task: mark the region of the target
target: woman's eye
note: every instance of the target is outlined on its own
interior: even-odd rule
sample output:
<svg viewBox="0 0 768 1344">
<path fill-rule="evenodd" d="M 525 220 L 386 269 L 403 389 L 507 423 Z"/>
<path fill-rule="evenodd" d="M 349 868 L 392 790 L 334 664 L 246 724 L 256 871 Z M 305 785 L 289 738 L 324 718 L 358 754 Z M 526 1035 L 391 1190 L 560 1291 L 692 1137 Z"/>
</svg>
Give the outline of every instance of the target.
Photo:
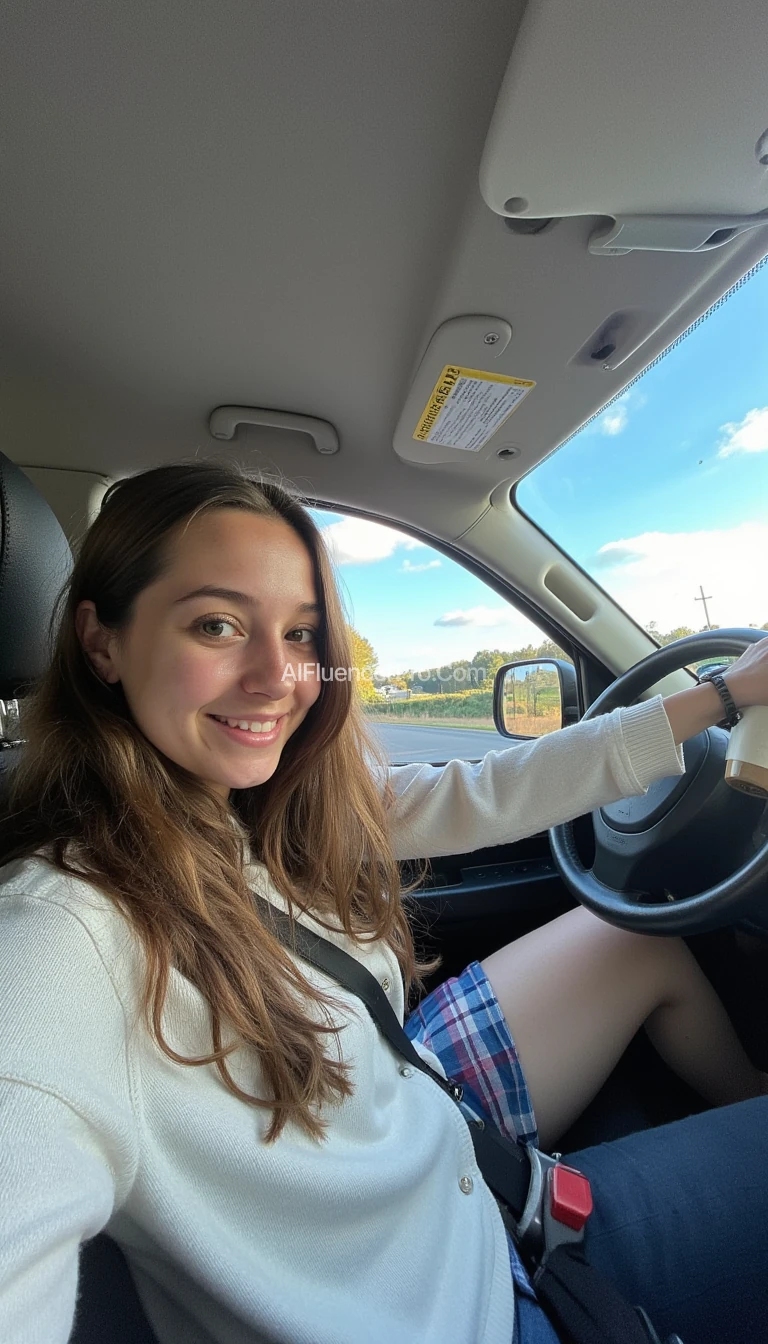
<svg viewBox="0 0 768 1344">
<path fill-rule="evenodd" d="M 208 617 L 196 622 L 196 627 L 201 633 L 210 638 L 217 639 L 227 638 L 238 633 L 237 628 L 233 622 L 225 618 L 215 617 Z"/>
<path fill-rule="evenodd" d="M 317 632 L 314 628 L 301 627 L 289 632 L 287 638 L 293 642 L 302 643 L 311 643 L 315 641 L 317 637 Z M 300 637 L 297 639 L 293 637 L 298 636 Z"/>
</svg>

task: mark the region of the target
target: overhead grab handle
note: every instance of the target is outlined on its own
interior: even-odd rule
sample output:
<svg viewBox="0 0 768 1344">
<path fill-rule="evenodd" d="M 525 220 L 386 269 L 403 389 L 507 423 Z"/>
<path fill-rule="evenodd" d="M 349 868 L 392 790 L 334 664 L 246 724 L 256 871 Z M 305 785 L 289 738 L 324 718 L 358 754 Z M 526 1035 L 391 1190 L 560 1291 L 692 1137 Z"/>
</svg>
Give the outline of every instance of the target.
<svg viewBox="0 0 768 1344">
<path fill-rule="evenodd" d="M 325 455 L 336 453 L 339 449 L 338 433 L 331 423 L 320 419 L 300 414 L 242 406 L 220 406 L 212 412 L 209 419 L 209 431 L 215 439 L 232 440 L 239 425 L 249 425 L 303 433 L 311 438 L 317 451 Z"/>
<path fill-rule="evenodd" d="M 724 245 L 739 235 L 751 229 L 768 226 L 768 214 L 762 212 L 755 215 L 676 215 L 622 216 L 602 223 L 590 235 L 588 249 L 591 254 L 609 256 L 625 255 L 635 250 L 670 252 L 705 252 Z"/>
</svg>

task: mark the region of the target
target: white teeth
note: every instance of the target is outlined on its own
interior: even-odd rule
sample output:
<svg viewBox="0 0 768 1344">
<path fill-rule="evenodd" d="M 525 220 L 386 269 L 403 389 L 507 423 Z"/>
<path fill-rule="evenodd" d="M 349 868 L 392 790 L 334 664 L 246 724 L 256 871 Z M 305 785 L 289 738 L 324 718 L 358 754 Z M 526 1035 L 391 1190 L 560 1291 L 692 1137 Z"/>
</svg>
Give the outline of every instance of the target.
<svg viewBox="0 0 768 1344">
<path fill-rule="evenodd" d="M 219 721 L 225 722 L 228 726 L 258 734 L 271 732 L 277 724 L 277 720 L 265 722 L 254 721 L 236 720 L 227 718 Z"/>
</svg>

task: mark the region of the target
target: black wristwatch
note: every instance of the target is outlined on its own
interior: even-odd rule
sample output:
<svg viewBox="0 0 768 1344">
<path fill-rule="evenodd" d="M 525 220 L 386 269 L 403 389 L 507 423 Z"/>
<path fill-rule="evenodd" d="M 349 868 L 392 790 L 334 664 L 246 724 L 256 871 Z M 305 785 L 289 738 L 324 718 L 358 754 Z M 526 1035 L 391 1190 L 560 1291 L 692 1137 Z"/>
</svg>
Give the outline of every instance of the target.
<svg viewBox="0 0 768 1344">
<path fill-rule="evenodd" d="M 732 728 L 741 720 L 743 716 L 736 706 L 721 670 L 715 670 L 705 674 L 699 678 L 699 684 L 710 682 L 719 694 L 726 711 L 726 717 L 716 725 L 723 728 Z"/>
</svg>

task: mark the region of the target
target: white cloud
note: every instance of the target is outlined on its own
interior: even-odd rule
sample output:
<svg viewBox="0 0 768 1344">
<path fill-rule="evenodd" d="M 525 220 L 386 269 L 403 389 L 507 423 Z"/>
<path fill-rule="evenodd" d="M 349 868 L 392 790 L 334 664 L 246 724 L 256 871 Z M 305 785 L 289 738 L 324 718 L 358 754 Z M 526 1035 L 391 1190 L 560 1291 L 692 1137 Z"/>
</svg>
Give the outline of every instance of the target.
<svg viewBox="0 0 768 1344">
<path fill-rule="evenodd" d="M 403 562 L 399 572 L 408 573 L 415 573 L 437 568 L 441 566 L 441 561 L 436 559 L 420 564 L 414 564 L 406 558 Z"/>
<path fill-rule="evenodd" d="M 748 412 L 740 422 L 729 422 L 721 427 L 721 432 L 725 434 L 725 438 L 719 447 L 718 457 L 725 458 L 738 453 L 755 453 L 768 452 L 768 406 L 761 408 L 754 408 Z"/>
<path fill-rule="evenodd" d="M 420 670 L 441 667 L 461 659 L 469 661 L 482 648 L 518 649 L 530 644 L 539 645 L 545 636 L 530 620 L 510 604 L 492 605 L 488 604 L 446 611 L 435 619 L 422 616 L 420 612 L 402 609 L 402 598 L 396 619 L 390 619 L 393 613 L 387 609 L 385 622 L 377 629 L 365 630 L 379 656 L 379 668 L 388 675 L 411 669 Z"/>
<path fill-rule="evenodd" d="M 410 669 L 421 670 L 441 667 L 460 659 L 470 660 L 480 648 L 487 647 L 512 650 L 541 643 L 545 635 L 514 607 L 503 608 L 480 607 L 447 613 L 427 629 L 424 624 L 407 622 L 396 630 L 370 633 L 379 659 L 379 667 L 389 675 Z M 446 617 L 463 618 L 460 622 L 456 620 L 446 624 Z M 482 612 L 489 613 L 484 619 Z"/>
<path fill-rule="evenodd" d="M 629 422 L 629 415 L 639 410 L 647 404 L 647 395 L 636 388 L 631 388 L 626 391 L 612 403 L 595 422 L 595 427 L 597 431 L 608 436 L 615 436 L 623 432 Z"/>
<path fill-rule="evenodd" d="M 597 423 L 597 428 L 603 433 L 610 436 L 618 435 L 625 429 L 628 422 L 628 412 L 626 406 L 618 402 L 603 414 Z"/>
<path fill-rule="evenodd" d="M 684 532 L 650 532 L 606 543 L 598 553 L 597 576 L 605 588 L 644 626 L 654 619 L 662 632 L 685 624 L 697 630 L 705 624 L 702 601 L 696 601 L 701 584 L 707 597 L 710 620 L 721 626 L 761 625 L 768 620 L 768 522 L 751 521 L 729 528 Z"/>
<path fill-rule="evenodd" d="M 351 516 L 327 525 L 321 531 L 333 559 L 337 565 L 373 563 L 389 558 L 399 547 L 410 550 L 420 547 L 422 543 L 392 528 L 363 519 Z"/>
<path fill-rule="evenodd" d="M 470 609 L 450 611 L 443 614 L 434 621 L 434 626 L 451 627 L 459 627 L 492 628 L 508 625 L 517 620 L 517 614 L 508 607 L 493 608 L 481 605 Z"/>
</svg>

